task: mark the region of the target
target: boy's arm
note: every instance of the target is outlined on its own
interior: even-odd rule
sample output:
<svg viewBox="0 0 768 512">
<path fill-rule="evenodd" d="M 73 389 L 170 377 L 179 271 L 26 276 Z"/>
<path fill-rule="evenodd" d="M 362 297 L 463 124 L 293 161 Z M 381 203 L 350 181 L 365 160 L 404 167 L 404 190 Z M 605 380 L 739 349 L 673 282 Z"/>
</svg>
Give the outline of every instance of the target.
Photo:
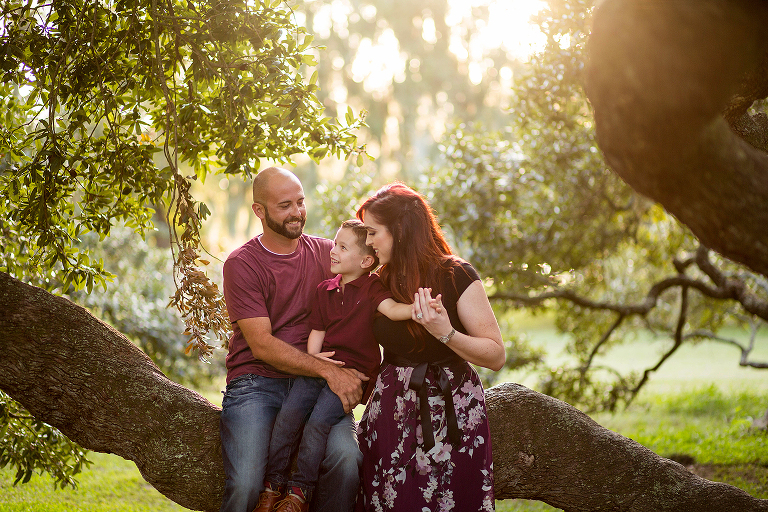
<svg viewBox="0 0 768 512">
<path fill-rule="evenodd" d="M 324 378 L 333 392 L 339 396 L 346 412 L 351 411 L 354 406 L 358 404 L 362 395 L 362 381 L 370 380 L 367 376 L 360 372 L 351 368 L 340 368 L 337 362 L 312 356 L 273 336 L 269 317 L 247 318 L 236 321 L 256 359 L 261 359 L 282 370 L 293 374 L 320 377 Z"/>
<path fill-rule="evenodd" d="M 314 355 L 319 354 L 322 349 L 322 345 L 326 332 L 327 331 L 319 331 L 313 329 L 310 334 L 308 338 L 307 347 L 307 353 Z"/>
<path fill-rule="evenodd" d="M 391 320 L 395 321 L 408 320 L 412 318 L 412 310 L 413 306 L 409 304 L 398 303 L 391 298 L 387 298 L 379 304 L 377 310 L 386 316 Z"/>
</svg>

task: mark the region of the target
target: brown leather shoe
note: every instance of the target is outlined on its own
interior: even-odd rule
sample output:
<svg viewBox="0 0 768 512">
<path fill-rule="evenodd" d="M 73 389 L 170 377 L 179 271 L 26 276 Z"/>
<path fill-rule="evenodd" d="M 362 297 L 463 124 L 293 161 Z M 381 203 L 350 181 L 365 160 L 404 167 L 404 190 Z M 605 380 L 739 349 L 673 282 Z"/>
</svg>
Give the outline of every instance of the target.
<svg viewBox="0 0 768 512">
<path fill-rule="evenodd" d="M 284 500 L 278 503 L 277 507 L 274 512 L 307 512 L 309 508 L 309 503 L 301 501 L 301 499 L 294 494 L 289 493 Z"/>
<path fill-rule="evenodd" d="M 284 498 L 283 494 L 268 490 L 263 490 L 260 495 L 259 500 L 257 507 L 251 512 L 273 512 L 277 504 Z"/>
</svg>

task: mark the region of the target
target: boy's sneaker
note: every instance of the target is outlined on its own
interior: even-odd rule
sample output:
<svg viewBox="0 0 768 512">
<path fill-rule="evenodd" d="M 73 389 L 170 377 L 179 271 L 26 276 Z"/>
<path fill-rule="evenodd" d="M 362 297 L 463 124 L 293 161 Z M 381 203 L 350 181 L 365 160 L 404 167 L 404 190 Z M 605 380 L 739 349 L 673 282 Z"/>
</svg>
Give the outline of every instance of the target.
<svg viewBox="0 0 768 512">
<path fill-rule="evenodd" d="M 261 492 L 258 503 L 256 507 L 252 512 L 274 512 L 276 505 L 285 497 L 282 493 L 274 491 L 268 489 Z"/>
<path fill-rule="evenodd" d="M 274 512 L 307 512 L 309 508 L 309 503 L 302 500 L 300 497 L 293 493 L 289 493 L 283 501 L 279 502 Z"/>
</svg>

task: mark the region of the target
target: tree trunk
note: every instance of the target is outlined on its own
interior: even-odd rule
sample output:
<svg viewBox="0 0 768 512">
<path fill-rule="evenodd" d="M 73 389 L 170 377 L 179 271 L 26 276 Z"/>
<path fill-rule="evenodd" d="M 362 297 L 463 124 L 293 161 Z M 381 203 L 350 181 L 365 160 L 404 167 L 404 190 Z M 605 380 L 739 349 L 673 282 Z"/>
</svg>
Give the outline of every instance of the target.
<svg viewBox="0 0 768 512">
<path fill-rule="evenodd" d="M 151 360 L 120 334 L 74 303 L 0 273 L 0 387 L 38 418 L 58 428 L 72 440 L 91 450 L 117 454 L 136 463 L 145 479 L 170 499 L 192 510 L 216 511 L 219 507 L 224 482 L 218 430 L 219 409 L 195 393 L 166 379 Z M 758 500 L 732 486 L 710 482 L 688 472 L 683 466 L 660 457 L 634 442 L 605 429 L 574 408 L 562 402 L 512 383 L 488 389 L 487 396 L 492 432 L 497 499 L 522 498 L 544 501 L 568 511 L 658 511 L 735 512 L 768 510 L 768 500 Z"/>
<path fill-rule="evenodd" d="M 667 2 L 642 0 L 604 0 L 595 11 L 589 45 L 589 64 L 587 70 L 587 94 L 594 108 L 598 142 L 610 167 L 635 190 L 653 199 L 691 229 L 704 245 L 768 277 L 768 154 L 737 136 L 723 117 L 724 110 L 738 118 L 754 100 L 767 94 L 765 71 L 768 52 L 768 3 L 763 0 L 679 0 Z"/>
</svg>

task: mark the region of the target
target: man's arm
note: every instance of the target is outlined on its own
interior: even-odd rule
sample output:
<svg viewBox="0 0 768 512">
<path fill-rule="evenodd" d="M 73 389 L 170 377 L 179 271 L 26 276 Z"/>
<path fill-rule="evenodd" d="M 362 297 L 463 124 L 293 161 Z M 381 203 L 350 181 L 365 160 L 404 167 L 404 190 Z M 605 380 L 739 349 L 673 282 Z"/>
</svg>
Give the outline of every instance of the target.
<svg viewBox="0 0 768 512">
<path fill-rule="evenodd" d="M 331 363 L 320 359 L 299 350 L 272 335 L 271 323 L 268 317 L 259 317 L 237 320 L 238 325 L 246 340 L 255 358 L 262 360 L 282 371 L 293 374 L 324 378 L 331 389 L 341 400 L 346 412 L 351 411 L 353 407 L 359 403 L 362 396 L 362 381 L 370 380 L 364 374 L 351 368 L 341 368 Z"/>
</svg>

